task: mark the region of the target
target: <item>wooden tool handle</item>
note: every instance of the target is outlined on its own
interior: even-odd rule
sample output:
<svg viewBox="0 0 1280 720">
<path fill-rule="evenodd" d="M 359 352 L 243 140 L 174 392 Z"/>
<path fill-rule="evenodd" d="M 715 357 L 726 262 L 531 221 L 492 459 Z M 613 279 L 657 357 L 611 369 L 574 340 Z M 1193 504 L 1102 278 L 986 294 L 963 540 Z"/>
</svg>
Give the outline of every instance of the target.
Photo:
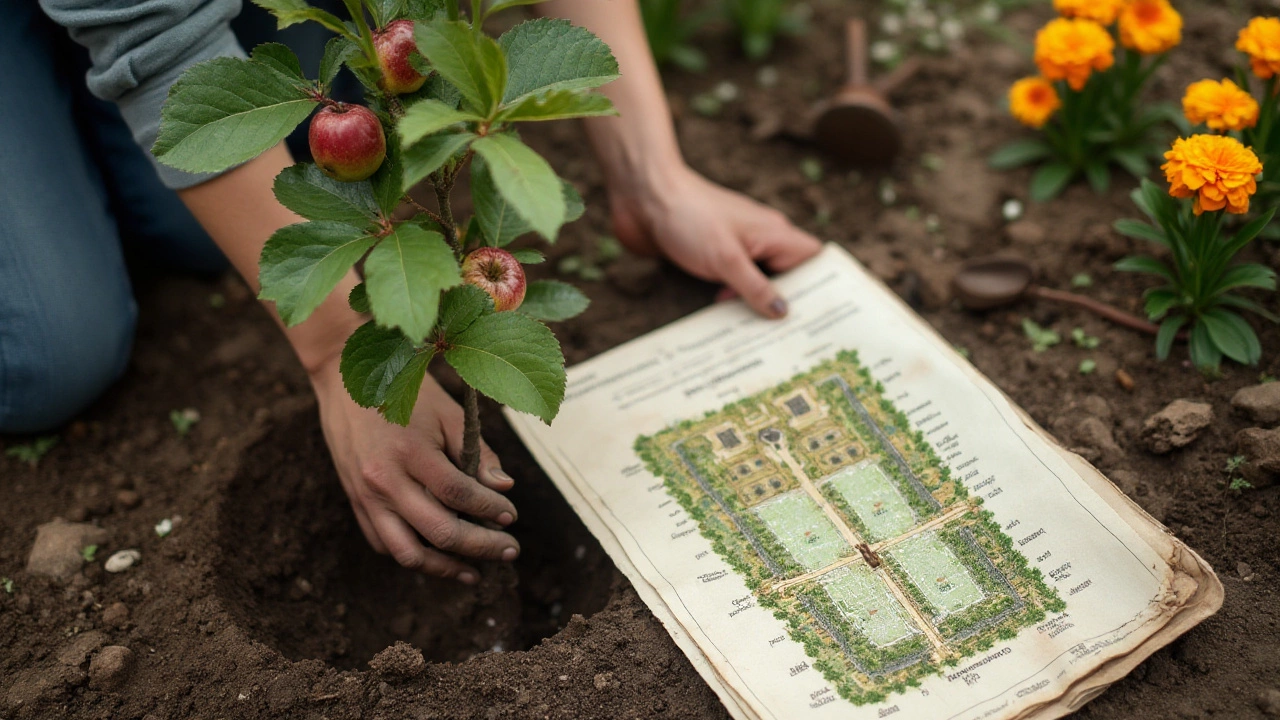
<svg viewBox="0 0 1280 720">
<path fill-rule="evenodd" d="M 1070 292 L 1035 286 L 1027 288 L 1026 295 L 1034 297 L 1054 301 L 1079 307 L 1120 325 L 1148 334 L 1154 335 L 1159 331 L 1157 326 L 1145 320 L 1090 298 Z"/>
<path fill-rule="evenodd" d="M 847 56 L 849 79 L 849 85 L 856 87 L 865 87 L 868 83 L 868 63 L 867 32 L 865 22 L 860 18 L 851 18 L 847 23 L 846 29 L 847 35 Z"/>
</svg>

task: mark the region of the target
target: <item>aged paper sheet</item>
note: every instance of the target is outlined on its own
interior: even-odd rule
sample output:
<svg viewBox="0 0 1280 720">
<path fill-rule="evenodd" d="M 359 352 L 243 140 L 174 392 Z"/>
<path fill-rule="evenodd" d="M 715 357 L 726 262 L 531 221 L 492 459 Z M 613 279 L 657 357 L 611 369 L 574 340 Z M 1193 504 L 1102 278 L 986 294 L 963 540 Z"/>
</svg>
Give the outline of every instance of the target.
<svg viewBox="0 0 1280 720">
<path fill-rule="evenodd" d="M 551 428 L 514 413 L 509 418 L 548 473 L 735 718 L 997 718 L 1058 716 L 1081 704 L 1157 648 L 1217 609 L 1222 591 L 1212 571 L 1080 459 L 1060 448 L 844 251 L 831 245 L 820 256 L 777 280 L 792 309 L 786 321 L 765 322 L 737 303 L 715 306 L 570 369 L 565 403 Z"/>
</svg>

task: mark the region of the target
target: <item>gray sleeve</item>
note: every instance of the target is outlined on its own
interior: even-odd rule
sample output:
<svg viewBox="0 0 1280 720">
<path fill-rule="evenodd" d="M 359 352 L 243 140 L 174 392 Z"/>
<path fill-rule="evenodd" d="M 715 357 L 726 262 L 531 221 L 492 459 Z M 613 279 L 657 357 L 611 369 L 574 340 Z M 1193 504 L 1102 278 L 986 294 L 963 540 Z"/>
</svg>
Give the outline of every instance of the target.
<svg viewBox="0 0 1280 720">
<path fill-rule="evenodd" d="M 87 87 L 97 97 L 117 103 L 136 141 L 147 151 L 166 186 L 177 189 L 193 186 L 216 175 L 187 173 L 159 164 L 149 152 L 159 132 L 160 111 L 170 87 L 188 67 L 219 56 L 245 56 L 228 24 L 241 10 L 241 0 L 40 0 L 42 8 L 54 21 L 68 29 L 72 39 L 89 49 L 92 65 L 87 75 Z"/>
</svg>

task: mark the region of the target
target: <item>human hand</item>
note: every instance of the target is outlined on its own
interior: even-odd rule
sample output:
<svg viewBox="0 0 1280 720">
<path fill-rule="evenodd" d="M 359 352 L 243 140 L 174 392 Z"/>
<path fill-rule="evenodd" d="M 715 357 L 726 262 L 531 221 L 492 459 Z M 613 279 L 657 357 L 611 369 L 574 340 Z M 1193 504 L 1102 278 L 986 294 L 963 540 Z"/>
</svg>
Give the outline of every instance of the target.
<svg viewBox="0 0 1280 720">
<path fill-rule="evenodd" d="M 643 255 L 663 254 L 690 273 L 704 280 L 723 282 L 758 313 L 775 319 L 786 314 L 786 304 L 756 263 L 761 261 L 772 271 L 785 271 L 820 252 L 821 242 L 792 224 L 781 212 L 713 183 L 682 164 L 679 169 L 666 175 L 661 181 L 610 187 L 610 197 L 615 233 L 620 242 L 631 251 Z"/>
<path fill-rule="evenodd" d="M 312 383 L 318 399 L 323 431 L 344 489 L 366 539 L 377 553 L 389 554 L 404 567 L 474 585 L 480 578 L 477 570 L 460 558 L 512 561 L 519 555 L 519 544 L 508 534 L 476 523 L 484 521 L 507 527 L 518 517 L 514 505 L 500 493 L 512 488 L 513 480 L 503 472 L 494 453 L 482 442 L 479 481 L 464 474 L 456 464 L 462 448 L 463 411 L 428 374 L 423 384 L 410 424 L 404 428 L 386 421 L 374 410 L 357 406 L 343 387 L 336 357 L 312 370 Z M 458 516 L 471 516 L 475 523 Z"/>
</svg>

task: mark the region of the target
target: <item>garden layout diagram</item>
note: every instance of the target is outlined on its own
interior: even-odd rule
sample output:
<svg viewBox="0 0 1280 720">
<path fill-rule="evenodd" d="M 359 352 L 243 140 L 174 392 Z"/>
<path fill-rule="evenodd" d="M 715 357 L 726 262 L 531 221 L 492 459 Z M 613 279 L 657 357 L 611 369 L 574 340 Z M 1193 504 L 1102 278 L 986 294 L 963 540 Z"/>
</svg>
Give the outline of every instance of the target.
<svg viewBox="0 0 1280 720">
<path fill-rule="evenodd" d="M 820 256 L 773 280 L 791 307 L 783 321 L 762 320 L 740 304 L 720 303 L 571 368 L 562 411 L 551 426 L 515 412 L 507 415 L 535 457 L 691 663 L 736 720 L 1047 720 L 1067 714 L 1221 605 L 1221 585 L 1203 561 L 1133 504 L 1094 468 L 1056 443 L 842 249 L 829 245 Z"/>
<path fill-rule="evenodd" d="M 890 401 L 852 352 L 844 352 L 787 382 L 637 442 L 638 453 L 730 565 L 744 577 L 760 605 L 773 610 L 840 694 L 856 704 L 878 701 L 991 646 L 1066 606 L 1013 546 L 978 498 L 972 497 Z"/>
</svg>

